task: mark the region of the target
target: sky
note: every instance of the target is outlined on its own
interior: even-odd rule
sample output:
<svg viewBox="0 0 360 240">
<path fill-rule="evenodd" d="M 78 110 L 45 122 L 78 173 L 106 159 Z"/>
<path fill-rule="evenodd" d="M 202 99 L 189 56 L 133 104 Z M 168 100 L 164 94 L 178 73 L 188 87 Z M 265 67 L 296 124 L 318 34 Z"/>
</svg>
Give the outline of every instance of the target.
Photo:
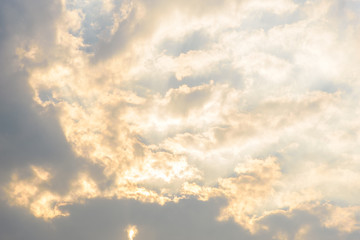
<svg viewBox="0 0 360 240">
<path fill-rule="evenodd" d="M 217 240 L 307 240 L 360 239 L 360 0 L 354 0 L 96 0 L 0 0 L 0 239 L 5 240 Z"/>
</svg>

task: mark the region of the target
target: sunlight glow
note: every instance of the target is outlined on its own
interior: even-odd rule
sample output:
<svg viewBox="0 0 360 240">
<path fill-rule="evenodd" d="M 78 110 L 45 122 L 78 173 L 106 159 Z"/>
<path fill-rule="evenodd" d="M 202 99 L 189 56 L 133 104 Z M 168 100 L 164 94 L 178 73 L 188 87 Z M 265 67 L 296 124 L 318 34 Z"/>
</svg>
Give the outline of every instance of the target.
<svg viewBox="0 0 360 240">
<path fill-rule="evenodd" d="M 128 239 L 131 240 L 133 240 L 136 235 L 138 232 L 138 230 L 136 226 L 134 225 L 129 225 L 126 231 L 127 231 L 128 235 Z"/>
</svg>

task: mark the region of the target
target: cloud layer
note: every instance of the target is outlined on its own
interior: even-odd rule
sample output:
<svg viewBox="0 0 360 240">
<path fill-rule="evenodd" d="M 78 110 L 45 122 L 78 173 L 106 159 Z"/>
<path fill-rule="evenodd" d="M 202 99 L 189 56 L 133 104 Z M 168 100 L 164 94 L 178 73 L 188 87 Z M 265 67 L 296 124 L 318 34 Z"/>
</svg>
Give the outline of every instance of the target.
<svg viewBox="0 0 360 240">
<path fill-rule="evenodd" d="M 51 234 L 55 240 L 68 233 L 68 239 L 82 239 L 77 230 L 69 227 L 75 216 L 82 222 L 79 227 L 92 226 L 82 209 L 82 205 L 91 212 L 99 211 L 102 217 L 120 223 L 108 225 L 106 239 L 170 239 L 213 239 L 203 231 L 218 228 L 224 239 L 237 239 L 240 235 L 245 239 L 356 239 L 359 235 L 359 155 L 359 70 L 360 4 L 356 0 L 306 1 L 276 0 L 266 3 L 257 0 L 229 1 L 158 1 L 69 0 L 29 3 L 1 0 L 0 47 L 2 54 L 0 68 L 0 181 L 2 189 L 1 211 L 5 213 L 0 222 L 12 219 L 14 225 L 36 226 L 40 236 L 23 228 L 18 234 L 31 234 L 30 239 L 46 239 Z M 127 219 L 110 214 L 105 203 L 115 207 L 137 209 L 124 215 Z M 14 231 L 4 229 L 4 238 L 16 238 Z M 185 211 L 178 220 L 174 219 L 181 210 Z M 150 222 L 153 216 L 159 220 L 158 224 Z M 189 225 L 186 221 L 192 221 L 199 228 Z M 199 216 L 191 215 L 199 207 Z M 29 214 L 23 222 L 20 218 L 24 214 Z M 45 230 L 48 223 L 54 230 Z M 89 239 L 98 239 L 89 233 Z"/>
</svg>

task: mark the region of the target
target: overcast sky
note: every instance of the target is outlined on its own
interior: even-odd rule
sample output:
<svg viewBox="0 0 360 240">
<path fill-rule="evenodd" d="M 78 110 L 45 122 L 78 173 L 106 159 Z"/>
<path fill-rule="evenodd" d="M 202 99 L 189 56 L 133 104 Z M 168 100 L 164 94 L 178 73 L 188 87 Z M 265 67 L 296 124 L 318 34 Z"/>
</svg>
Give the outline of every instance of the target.
<svg viewBox="0 0 360 240">
<path fill-rule="evenodd" d="M 236 240 L 307 240 L 360 239 L 360 0 L 54 0 L 0 0 L 0 240 L 11 240 Z"/>
</svg>

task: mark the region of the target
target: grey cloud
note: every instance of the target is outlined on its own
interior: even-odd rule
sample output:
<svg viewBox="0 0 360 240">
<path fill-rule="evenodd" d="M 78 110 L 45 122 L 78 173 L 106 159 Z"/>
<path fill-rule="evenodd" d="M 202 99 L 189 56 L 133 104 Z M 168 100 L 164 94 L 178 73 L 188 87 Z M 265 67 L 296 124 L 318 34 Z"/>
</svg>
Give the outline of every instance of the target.
<svg viewBox="0 0 360 240">
<path fill-rule="evenodd" d="M 165 53 L 169 55 L 174 56 L 178 56 L 182 53 L 185 53 L 191 50 L 201 50 L 207 47 L 209 42 L 209 38 L 208 34 L 204 31 L 203 30 L 199 30 L 188 34 L 182 39 L 166 39 L 160 44 L 159 49 L 164 49 Z"/>
<path fill-rule="evenodd" d="M 142 240 L 195 239 L 202 240 L 209 239 L 217 240 L 222 238 L 231 239 L 253 239 L 249 233 L 244 230 L 238 225 L 232 222 L 216 222 L 219 207 L 223 205 L 224 201 L 220 199 L 215 199 L 208 202 L 203 202 L 195 200 L 181 200 L 178 204 L 172 203 L 162 206 L 155 204 L 145 204 L 130 200 L 117 200 L 95 199 L 82 204 L 79 204 L 67 207 L 71 213 L 69 217 L 54 219 L 50 222 L 45 222 L 30 215 L 18 208 L 9 208 L 1 202 L 0 209 L 0 239 L 9 239 L 46 240 L 52 239 L 57 240 L 67 239 L 68 240 L 93 240 L 104 239 L 108 240 L 127 239 L 124 231 L 128 224 L 136 225 L 139 231 L 135 239 Z"/>
<path fill-rule="evenodd" d="M 5 201 L 0 200 L 0 239 L 4 240 L 27 239 L 32 240 L 39 239 L 37 240 L 46 239 L 50 240 L 52 239 L 56 239 L 52 237 L 50 232 L 51 228 L 49 224 L 40 219 L 37 219 L 33 216 L 22 209 L 16 208 L 10 208 Z"/>
<path fill-rule="evenodd" d="M 216 220 L 220 208 L 227 203 L 222 199 L 217 198 L 204 202 L 193 199 L 182 200 L 178 203 L 169 203 L 163 206 L 155 204 L 146 204 L 131 200 L 91 199 L 84 203 L 65 207 L 71 212 L 70 216 L 63 218 L 57 218 L 47 222 L 37 219 L 18 208 L 9 208 L 0 201 L 0 238 L 5 240 L 10 239 L 45 240 L 60 240 L 64 239 L 71 240 L 96 240 L 100 239 L 109 240 L 127 240 L 125 230 L 128 225 L 136 225 L 139 231 L 135 238 L 137 240 L 216 240 L 223 239 L 261 240 L 276 239 L 279 233 L 285 234 L 290 239 L 294 239 L 303 227 L 308 227 L 303 239 L 356 239 L 360 238 L 360 232 L 344 233 L 340 232 L 336 229 L 323 227 L 317 217 L 312 212 L 296 210 L 289 215 L 279 213 L 269 215 L 261 220 L 261 224 L 268 227 L 268 230 L 263 230 L 253 235 L 248 232 L 232 221 L 220 222 Z"/>
<path fill-rule="evenodd" d="M 327 228 L 321 225 L 319 218 L 314 214 L 309 211 L 299 210 L 294 210 L 288 215 L 283 214 L 279 213 L 270 215 L 262 219 L 261 223 L 269 227 L 269 231 L 259 232 L 257 235 L 262 239 L 267 239 L 266 236 L 275 236 L 279 233 L 285 234 L 290 239 L 297 239 L 296 236 L 300 239 L 323 239 L 329 240 L 344 239 L 355 239 L 355 237 L 360 238 L 360 231 L 355 231 L 351 233 L 346 233 L 338 231 L 338 229 L 334 228 Z M 301 238 L 299 238 L 300 232 L 301 234 L 301 229 L 306 229 L 303 234 Z"/>
<path fill-rule="evenodd" d="M 203 88 L 190 89 L 185 86 L 181 87 L 177 90 L 170 90 L 167 94 L 170 98 L 170 100 L 167 107 L 167 111 L 172 112 L 174 115 L 187 116 L 189 112 L 194 109 L 201 108 L 211 96 L 211 85 Z M 184 88 L 185 87 L 185 91 Z"/>
<path fill-rule="evenodd" d="M 59 2 L 55 1 L 8 1 L 2 0 L 0 12 L 0 50 L 1 54 L 0 75 L 0 183 L 9 182 L 10 175 L 16 170 L 26 174 L 29 165 L 42 165 L 49 168 L 56 169 L 53 184 L 59 190 L 66 188 L 66 183 L 80 165 L 70 146 L 67 142 L 59 125 L 56 110 L 51 108 L 44 109 L 34 103 L 32 99 L 32 91 L 27 81 L 28 76 L 25 70 L 19 68 L 15 53 L 17 47 L 31 43 L 39 44 L 48 50 L 54 45 L 55 25 L 61 9 Z"/>
<path fill-rule="evenodd" d="M 117 30 L 110 40 L 101 40 L 94 46 L 95 52 L 95 56 L 94 61 L 103 60 L 113 56 L 115 54 L 122 51 L 127 48 L 130 44 L 137 36 L 142 34 L 142 25 L 138 23 L 134 26 L 134 20 L 136 23 L 136 19 L 137 9 L 132 9 L 128 17 L 125 21 L 121 22 Z"/>
<path fill-rule="evenodd" d="M 61 228 L 71 227 L 75 229 L 68 232 L 73 233 L 81 229 L 75 239 L 96 239 L 107 234 L 109 239 L 117 239 L 128 224 L 132 224 L 137 225 L 139 232 L 135 239 L 141 240 L 194 239 L 220 239 L 224 236 L 228 239 L 248 238 L 250 235 L 233 222 L 220 223 L 215 220 L 217 215 L 218 209 L 223 203 L 220 199 L 207 202 L 202 202 L 195 200 L 182 200 L 178 203 L 170 203 L 162 206 L 151 204 L 143 204 L 132 201 L 98 200 L 90 201 L 83 206 L 75 206 L 71 209 L 72 214 L 66 222 L 61 219 L 56 223 Z M 89 232 L 94 228 L 99 229 L 93 232 Z M 69 235 L 66 239 L 73 239 Z"/>
<path fill-rule="evenodd" d="M 15 49 L 18 45 L 27 41 L 27 40 L 34 41 L 41 43 L 42 46 L 47 46 L 50 48 L 55 37 L 54 32 L 55 23 L 60 14 L 61 6 L 59 1 L 47 1 L 39 0 L 41 1 L 1 0 L 0 2 L 1 6 L 0 13 L 0 43 L 2 55 L 1 60 L 1 65 L 4 69 L 2 75 L 6 72 L 14 68 L 10 65 L 14 60 Z"/>
</svg>

